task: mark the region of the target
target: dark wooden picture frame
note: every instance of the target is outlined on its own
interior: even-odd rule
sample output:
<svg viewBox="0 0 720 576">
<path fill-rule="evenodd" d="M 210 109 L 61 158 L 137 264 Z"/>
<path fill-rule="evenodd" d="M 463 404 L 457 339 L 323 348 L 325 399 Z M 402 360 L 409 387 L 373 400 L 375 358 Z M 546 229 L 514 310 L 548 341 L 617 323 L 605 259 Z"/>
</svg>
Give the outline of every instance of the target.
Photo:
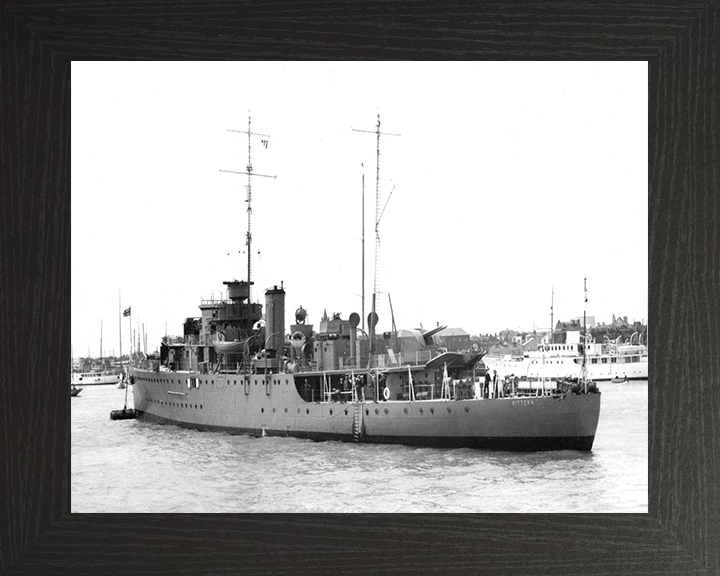
<svg viewBox="0 0 720 576">
<path fill-rule="evenodd" d="M 720 318 L 719 151 L 720 17 L 717 0 L 699 2 L 479 3 L 431 4 L 424 1 L 371 4 L 345 3 L 169 2 L 158 0 L 132 4 L 112 1 L 38 4 L 8 0 L 0 8 L 0 335 L 0 574 L 140 574 L 351 573 L 586 574 L 720 574 L 720 355 L 717 351 Z M 652 376 L 649 385 L 649 514 L 465 515 L 114 515 L 70 514 L 70 402 L 67 385 L 70 348 L 71 60 L 179 59 L 399 59 L 646 60 L 649 64 L 649 315 Z"/>
</svg>

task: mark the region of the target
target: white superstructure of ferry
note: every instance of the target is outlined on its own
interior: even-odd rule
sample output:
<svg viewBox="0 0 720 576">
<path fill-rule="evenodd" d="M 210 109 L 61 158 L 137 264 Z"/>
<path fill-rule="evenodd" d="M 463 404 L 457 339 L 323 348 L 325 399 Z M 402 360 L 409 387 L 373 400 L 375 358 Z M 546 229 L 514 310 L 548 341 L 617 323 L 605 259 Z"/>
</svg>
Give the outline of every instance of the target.
<svg viewBox="0 0 720 576">
<path fill-rule="evenodd" d="M 580 331 L 568 331 L 565 343 L 540 344 L 536 351 L 526 351 L 522 357 L 505 356 L 501 357 L 485 356 L 484 361 L 488 370 L 496 370 L 500 378 L 512 375 L 532 379 L 541 379 L 574 378 L 579 377 L 582 364 L 582 348 Z M 648 349 L 646 345 L 614 342 L 608 341 L 604 343 L 589 342 L 587 346 L 587 376 L 594 381 L 610 380 L 648 379 Z"/>
</svg>

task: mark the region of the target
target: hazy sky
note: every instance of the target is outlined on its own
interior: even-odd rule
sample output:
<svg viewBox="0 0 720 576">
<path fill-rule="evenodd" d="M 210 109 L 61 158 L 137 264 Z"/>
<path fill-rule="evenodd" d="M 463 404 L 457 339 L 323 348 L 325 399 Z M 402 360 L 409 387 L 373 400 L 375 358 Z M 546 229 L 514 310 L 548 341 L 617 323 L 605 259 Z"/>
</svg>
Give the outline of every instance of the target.
<svg viewBox="0 0 720 576">
<path fill-rule="evenodd" d="M 472 334 L 548 327 L 552 287 L 556 321 L 583 315 L 583 277 L 587 277 L 589 315 L 608 322 L 614 313 L 632 320 L 648 319 L 647 65 L 643 62 L 561 63 L 72 63 L 72 339 L 74 356 L 99 353 L 101 319 L 105 354 L 119 353 L 118 308 L 132 306 L 132 324 L 145 323 L 149 351 L 155 349 L 163 333 L 181 334 L 184 318 L 199 315 L 199 299 L 224 296 L 223 280 L 246 279 L 246 176 L 223 173 L 220 169 L 246 171 L 248 136 L 227 131 L 246 130 L 250 113 L 254 132 L 270 135 L 267 148 L 253 137 L 253 170 L 276 178 L 253 178 L 253 278 L 256 297 L 264 304 L 265 288 L 285 283 L 287 327 L 297 306 L 304 306 L 316 327 L 323 312 L 361 312 L 362 178 L 365 174 L 365 314 L 369 314 L 373 287 L 376 171 L 376 136 L 351 129 L 374 131 L 379 113 L 382 131 L 401 135 L 381 137 L 380 184 L 381 207 L 378 311 L 380 331 L 390 329 L 389 293 L 398 328 L 432 327 L 438 323 L 464 328 Z M 123 319 L 123 352 L 129 351 L 128 318 Z"/>
</svg>

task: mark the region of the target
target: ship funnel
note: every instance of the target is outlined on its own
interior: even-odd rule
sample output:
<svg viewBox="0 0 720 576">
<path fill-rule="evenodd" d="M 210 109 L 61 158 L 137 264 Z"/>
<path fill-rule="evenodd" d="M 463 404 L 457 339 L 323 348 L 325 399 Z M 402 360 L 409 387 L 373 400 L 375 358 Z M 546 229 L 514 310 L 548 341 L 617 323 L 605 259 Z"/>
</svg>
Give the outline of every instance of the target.
<svg viewBox="0 0 720 576">
<path fill-rule="evenodd" d="M 284 315 L 285 292 L 283 288 L 275 286 L 266 290 L 266 337 L 265 348 L 268 352 L 273 351 L 277 356 L 281 356 L 283 352 L 283 346 L 285 338 Z"/>
</svg>

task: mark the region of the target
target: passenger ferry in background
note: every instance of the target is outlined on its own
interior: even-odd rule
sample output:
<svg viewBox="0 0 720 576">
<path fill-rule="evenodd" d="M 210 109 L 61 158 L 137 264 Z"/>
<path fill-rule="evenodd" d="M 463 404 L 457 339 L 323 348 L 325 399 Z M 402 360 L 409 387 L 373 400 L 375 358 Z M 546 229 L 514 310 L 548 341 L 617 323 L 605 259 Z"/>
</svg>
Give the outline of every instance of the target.
<svg viewBox="0 0 720 576">
<path fill-rule="evenodd" d="M 496 370 L 500 377 L 515 376 L 531 380 L 544 378 L 552 380 L 563 378 L 574 378 L 579 376 L 583 358 L 583 348 L 580 331 L 566 331 L 566 343 L 541 344 L 536 351 L 526 351 L 522 357 L 499 357 L 485 356 L 483 360 L 488 370 Z M 620 336 L 614 342 L 606 338 L 604 343 L 595 343 L 590 334 L 586 334 L 587 373 L 589 378 L 595 381 L 621 381 L 637 379 L 648 380 L 648 347 L 642 343 L 639 333 L 637 343 L 633 343 L 637 332 L 626 343 L 622 343 Z"/>
</svg>

